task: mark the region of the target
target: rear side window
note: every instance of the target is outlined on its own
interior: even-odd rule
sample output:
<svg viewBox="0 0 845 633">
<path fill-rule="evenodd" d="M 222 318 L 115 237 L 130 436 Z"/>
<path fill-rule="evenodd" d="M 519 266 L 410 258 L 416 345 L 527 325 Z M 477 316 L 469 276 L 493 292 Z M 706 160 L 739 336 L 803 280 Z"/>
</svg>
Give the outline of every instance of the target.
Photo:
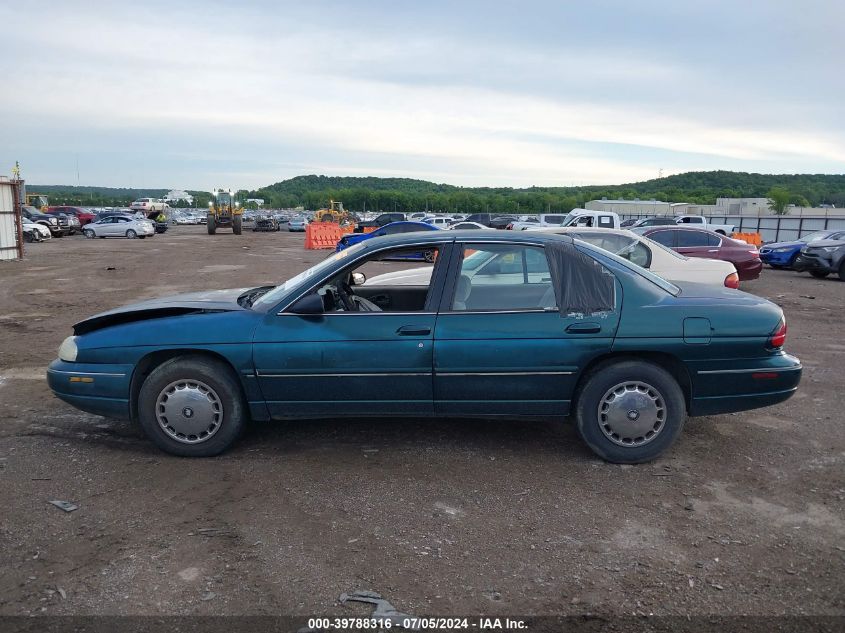
<svg viewBox="0 0 845 633">
<path fill-rule="evenodd" d="M 671 248 L 676 245 L 675 234 L 680 231 L 666 230 L 663 231 L 658 231 L 648 234 L 649 238 L 663 245 Z"/>
<path fill-rule="evenodd" d="M 613 217 L 611 216 L 600 215 L 598 218 L 598 226 L 604 228 L 614 228 L 614 224 Z"/>
<path fill-rule="evenodd" d="M 463 257 L 450 310 L 461 311 L 537 310 L 556 307 L 556 300 L 552 286 L 548 260 L 542 247 L 504 244 L 500 245 L 482 244 L 464 246 Z"/>
<path fill-rule="evenodd" d="M 689 230 L 691 231 L 678 231 L 677 242 L 677 247 L 705 247 L 710 245 L 710 237 L 707 233 Z"/>
</svg>

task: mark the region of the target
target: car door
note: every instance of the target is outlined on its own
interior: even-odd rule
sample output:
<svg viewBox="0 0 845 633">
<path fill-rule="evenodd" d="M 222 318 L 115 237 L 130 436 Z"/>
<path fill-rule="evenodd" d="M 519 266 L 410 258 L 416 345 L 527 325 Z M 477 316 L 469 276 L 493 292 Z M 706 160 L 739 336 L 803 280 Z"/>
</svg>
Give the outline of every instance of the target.
<svg viewBox="0 0 845 633">
<path fill-rule="evenodd" d="M 427 242 L 423 248 L 438 250 L 428 291 L 420 310 L 359 312 L 326 311 L 320 314 L 297 314 L 295 304 L 270 311 L 255 332 L 253 350 L 255 374 L 272 418 L 365 415 L 431 415 L 433 411 L 432 367 L 433 363 L 433 338 L 438 304 L 448 261 L 448 244 Z M 398 253 L 423 249 L 410 245 L 401 250 L 385 249 L 378 254 L 390 263 Z M 320 292 L 327 280 L 315 283 L 305 296 Z M 357 260 L 344 270 L 345 275 L 360 266 Z M 345 257 L 342 251 L 333 257 Z"/>
<path fill-rule="evenodd" d="M 541 244 L 468 242 L 456 244 L 436 324 L 434 340 L 434 386 L 435 412 L 442 415 L 554 415 L 567 415 L 579 371 L 592 358 L 610 349 L 618 323 L 621 292 L 615 279 L 609 282 L 614 296 L 614 309 L 599 315 L 560 314 L 553 286 L 563 282 L 550 272 L 548 253 Z M 473 267 L 480 257 L 486 262 L 480 267 Z"/>
<path fill-rule="evenodd" d="M 114 234 L 114 223 L 117 219 L 114 217 L 107 217 L 97 222 L 95 230 L 97 237 L 107 237 Z"/>
</svg>

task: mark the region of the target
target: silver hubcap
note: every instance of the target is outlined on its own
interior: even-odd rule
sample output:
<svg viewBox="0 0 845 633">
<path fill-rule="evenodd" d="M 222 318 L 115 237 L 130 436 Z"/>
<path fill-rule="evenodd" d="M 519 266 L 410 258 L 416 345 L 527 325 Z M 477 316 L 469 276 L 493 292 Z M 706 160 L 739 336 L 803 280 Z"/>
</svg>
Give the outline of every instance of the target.
<svg viewBox="0 0 845 633">
<path fill-rule="evenodd" d="M 614 386 L 605 393 L 598 406 L 598 421 L 600 429 L 606 437 L 617 445 L 631 447 L 644 445 L 654 440 L 664 428 L 667 411 L 662 395 L 652 386 L 638 381 L 629 381 Z"/>
<path fill-rule="evenodd" d="M 176 441 L 188 444 L 196 444 L 209 440 L 220 428 L 223 418 L 223 407 L 220 399 L 214 390 L 205 383 L 195 380 L 181 380 L 170 383 L 159 394 L 156 404 L 156 416 L 161 429 Z"/>
</svg>

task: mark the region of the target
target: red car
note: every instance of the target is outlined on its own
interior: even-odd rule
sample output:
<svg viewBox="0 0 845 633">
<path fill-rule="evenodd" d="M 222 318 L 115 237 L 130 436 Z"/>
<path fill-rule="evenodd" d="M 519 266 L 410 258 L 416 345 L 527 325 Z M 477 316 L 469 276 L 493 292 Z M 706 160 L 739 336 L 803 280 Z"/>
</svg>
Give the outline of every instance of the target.
<svg viewBox="0 0 845 633">
<path fill-rule="evenodd" d="M 696 257 L 729 261 L 734 264 L 740 281 L 756 280 L 760 275 L 763 265 L 756 246 L 707 230 L 691 227 L 669 226 L 654 226 L 633 230 L 688 257 Z"/>
<path fill-rule="evenodd" d="M 95 220 L 96 216 L 95 214 L 79 207 L 67 206 L 51 206 L 46 211 L 47 213 L 54 214 L 63 214 L 76 216 L 78 218 L 80 226 L 83 226 Z"/>
</svg>

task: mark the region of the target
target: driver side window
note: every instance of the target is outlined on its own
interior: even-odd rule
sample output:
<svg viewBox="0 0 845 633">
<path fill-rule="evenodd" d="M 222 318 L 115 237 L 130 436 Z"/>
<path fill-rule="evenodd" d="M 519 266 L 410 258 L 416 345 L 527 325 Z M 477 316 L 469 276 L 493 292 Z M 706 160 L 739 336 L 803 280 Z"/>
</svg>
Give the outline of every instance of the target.
<svg viewBox="0 0 845 633">
<path fill-rule="evenodd" d="M 428 310 L 434 272 L 439 259 L 440 247 L 436 245 L 421 247 L 406 247 L 382 251 L 343 270 L 317 289 L 317 293 L 322 296 L 326 313 L 364 312 L 420 312 Z"/>
</svg>

